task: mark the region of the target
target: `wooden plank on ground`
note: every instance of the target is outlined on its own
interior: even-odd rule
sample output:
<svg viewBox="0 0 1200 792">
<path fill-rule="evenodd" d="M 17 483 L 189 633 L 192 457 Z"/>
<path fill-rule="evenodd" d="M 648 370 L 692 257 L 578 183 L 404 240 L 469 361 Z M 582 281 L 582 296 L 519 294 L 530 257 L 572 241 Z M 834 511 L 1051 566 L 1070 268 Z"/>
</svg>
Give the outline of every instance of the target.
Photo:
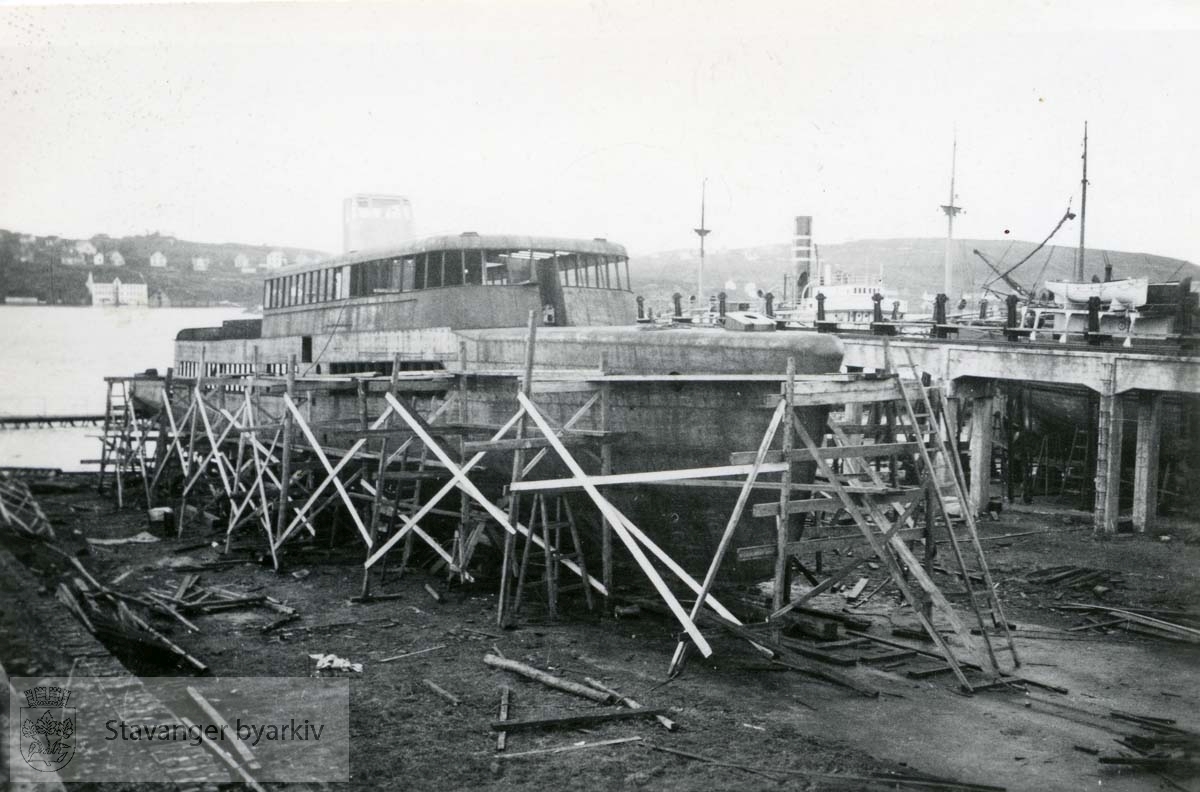
<svg viewBox="0 0 1200 792">
<path fill-rule="evenodd" d="M 635 708 L 613 707 L 590 711 L 554 716 L 521 720 L 494 720 L 490 725 L 491 730 L 509 732 L 534 730 L 548 728 L 571 728 L 611 722 L 658 716 L 665 711 L 657 708 Z"/>
<path fill-rule="evenodd" d="M 492 654 L 488 654 L 483 658 L 486 664 L 493 667 L 519 674 L 549 687 L 603 704 L 609 704 L 613 702 L 613 698 L 610 694 L 554 676 L 550 674 L 522 663 Z"/>
</svg>

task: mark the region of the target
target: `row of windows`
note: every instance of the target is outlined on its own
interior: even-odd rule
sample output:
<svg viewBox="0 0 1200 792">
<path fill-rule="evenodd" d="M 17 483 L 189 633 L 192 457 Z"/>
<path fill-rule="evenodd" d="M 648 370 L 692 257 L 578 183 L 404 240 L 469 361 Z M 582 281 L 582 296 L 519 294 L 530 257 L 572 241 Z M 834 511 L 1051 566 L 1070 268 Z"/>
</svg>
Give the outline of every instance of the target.
<svg viewBox="0 0 1200 792">
<path fill-rule="evenodd" d="M 627 258 L 617 256 L 535 251 L 458 250 L 428 252 L 406 257 L 397 257 L 337 266 L 313 271 L 267 279 L 264 285 L 264 307 L 271 308 L 298 306 L 384 293 L 393 293 L 465 285 L 503 285 L 530 281 L 533 263 L 550 260 L 563 286 L 631 291 Z"/>
<path fill-rule="evenodd" d="M 248 375 L 253 373 L 253 363 L 231 363 L 205 362 L 204 367 L 204 377 L 208 378 L 241 375 Z M 178 361 L 176 372 L 178 376 L 186 378 L 195 378 L 200 370 L 200 361 Z M 284 362 L 277 363 L 259 363 L 259 370 L 261 374 L 272 376 L 277 375 L 285 375 L 288 363 Z"/>
</svg>

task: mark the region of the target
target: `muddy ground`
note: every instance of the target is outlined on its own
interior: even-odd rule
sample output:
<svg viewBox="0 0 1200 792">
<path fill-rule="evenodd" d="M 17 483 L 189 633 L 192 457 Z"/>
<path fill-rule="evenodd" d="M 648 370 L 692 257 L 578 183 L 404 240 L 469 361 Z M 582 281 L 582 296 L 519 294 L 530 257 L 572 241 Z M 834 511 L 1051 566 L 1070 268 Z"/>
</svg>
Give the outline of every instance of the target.
<svg viewBox="0 0 1200 792">
<path fill-rule="evenodd" d="M 352 789 L 795 789 L 920 788 L 823 777 L 918 772 L 1015 790 L 1198 789 L 1200 779 L 1100 764 L 1094 752 L 1116 755 L 1120 736 L 1140 733 L 1137 725 L 1111 719 L 1111 710 L 1175 719 L 1180 727 L 1200 729 L 1199 647 L 1115 629 L 1082 630 L 1084 613 L 1062 608 L 1072 602 L 1185 611 L 1200 603 L 1200 551 L 1189 528 L 1168 526 L 1151 535 L 1099 540 L 1076 518 L 1048 511 L 1015 513 L 981 524 L 985 536 L 1038 532 L 985 543 L 1023 662 L 1020 675 L 1068 692 L 1032 686 L 962 695 L 949 675 L 910 679 L 911 664 L 837 668 L 882 692 L 873 699 L 765 662 L 737 638 L 713 634 L 714 657 L 691 659 L 684 673 L 668 682 L 665 672 L 677 639 L 677 627 L 650 613 L 620 619 L 586 610 L 581 599 L 566 598 L 560 621 L 546 620 L 537 585 L 515 630 L 497 628 L 494 582 L 457 586 L 419 567 L 400 577 L 393 566 L 376 589 L 399 597 L 367 604 L 350 603 L 361 583 L 361 551 L 347 542 L 331 551 L 326 542 L 291 549 L 279 574 L 249 549 L 231 557 L 238 562 L 200 570 L 200 584 L 271 596 L 298 610 L 301 618 L 266 634 L 262 629 L 281 615 L 261 606 L 191 617 L 199 632 L 156 617 L 153 624 L 221 676 L 310 676 L 316 672 L 310 654 L 333 653 L 364 666 L 351 676 Z M 114 512 L 111 500 L 87 489 L 41 497 L 63 547 L 74 553 L 96 577 L 130 593 L 179 583 L 180 568 L 230 559 L 199 543 L 208 538 L 197 524 L 180 539 L 102 547 L 85 539 L 129 537 L 148 528 L 142 511 Z M 647 706 L 666 708 L 680 730 L 669 733 L 651 719 L 509 735 L 507 753 L 639 735 L 641 741 L 566 753 L 497 759 L 493 732 L 501 686 L 511 687 L 513 719 L 588 709 L 590 704 L 483 664 L 487 653 L 497 653 L 578 682 L 593 676 Z M 3 602 L 1 661 L 9 674 L 56 673 L 54 657 L 40 656 L 16 601 Z M 66 571 L 64 559 L 43 546 L 5 532 L 1 541 L 45 586 L 29 596 L 49 597 Z M 891 630 L 912 620 L 887 588 L 864 606 L 852 609 L 838 594 L 819 601 L 872 621 L 871 634 L 897 641 Z M 1035 570 L 1068 564 L 1104 570 L 1103 591 L 1040 584 L 1024 579 Z M 125 651 L 121 659 L 140 674 L 180 674 L 184 671 Z M 722 766 L 653 749 L 656 745 L 759 771 Z M 461 700 L 456 706 L 425 686 L 427 679 Z M 884 579 L 882 570 L 868 570 L 871 590 Z M 954 589 L 950 576 L 938 575 L 939 584 Z M 384 658 L 438 648 L 385 663 Z"/>
</svg>

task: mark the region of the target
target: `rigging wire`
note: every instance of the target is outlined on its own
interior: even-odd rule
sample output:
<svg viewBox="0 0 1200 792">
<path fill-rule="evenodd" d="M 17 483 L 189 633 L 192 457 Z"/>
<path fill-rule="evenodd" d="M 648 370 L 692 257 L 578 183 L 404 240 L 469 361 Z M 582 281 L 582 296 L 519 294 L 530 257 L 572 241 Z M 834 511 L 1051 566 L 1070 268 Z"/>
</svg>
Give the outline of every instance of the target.
<svg viewBox="0 0 1200 792">
<path fill-rule="evenodd" d="M 1057 246 L 1051 246 L 1045 262 L 1044 263 L 1042 268 L 1034 282 L 1030 290 L 1031 295 L 1036 294 L 1038 285 L 1041 281 L 1049 265 L 1057 250 Z"/>
<path fill-rule="evenodd" d="M 1002 273 L 999 277 L 988 282 L 988 286 L 1001 278 L 1010 274 L 1030 259 L 1048 243 L 1068 220 L 1074 219 L 1075 215 L 1071 210 L 1071 204 L 1069 200 L 1068 206 L 1064 214 L 1057 224 L 1047 236 L 1032 251 L 1011 267 Z"/>
<path fill-rule="evenodd" d="M 342 301 L 339 311 L 331 330 L 327 334 L 325 341 L 320 351 L 300 376 L 307 376 L 313 369 L 316 365 L 320 363 L 334 335 L 340 327 L 342 317 L 349 300 L 347 299 Z"/>
</svg>

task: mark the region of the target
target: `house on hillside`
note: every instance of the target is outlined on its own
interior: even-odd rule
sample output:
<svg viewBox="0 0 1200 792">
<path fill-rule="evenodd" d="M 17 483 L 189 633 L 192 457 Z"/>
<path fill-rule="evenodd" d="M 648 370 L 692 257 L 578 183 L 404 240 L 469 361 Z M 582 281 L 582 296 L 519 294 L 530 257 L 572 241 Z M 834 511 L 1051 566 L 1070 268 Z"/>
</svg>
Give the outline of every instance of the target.
<svg viewBox="0 0 1200 792">
<path fill-rule="evenodd" d="M 197 256 L 192 258 L 191 263 L 193 271 L 198 272 L 205 272 L 209 270 L 210 266 L 210 258 L 203 256 Z"/>
<path fill-rule="evenodd" d="M 97 251 L 94 245 L 89 240 L 79 240 L 74 242 L 74 250 L 81 255 L 90 257 L 95 255 Z"/>
<path fill-rule="evenodd" d="M 168 260 L 166 256 L 160 251 L 156 251 L 152 253 L 149 259 L 150 268 L 166 268 Z"/>
<path fill-rule="evenodd" d="M 315 259 L 306 253 L 301 253 L 296 256 L 294 263 L 298 265 L 305 266 L 314 263 Z"/>
<path fill-rule="evenodd" d="M 105 262 L 105 258 L 104 254 L 100 252 L 95 252 L 97 253 L 92 254 L 92 264 L 95 266 L 102 266 Z"/>
<path fill-rule="evenodd" d="M 70 267 L 81 266 L 85 263 L 85 259 L 83 255 L 73 250 L 69 250 L 61 254 L 59 260 L 61 265 Z"/>
<path fill-rule="evenodd" d="M 288 264 L 288 260 L 286 254 L 281 250 L 274 250 L 267 254 L 264 265 L 265 269 L 280 269 Z"/>
<path fill-rule="evenodd" d="M 121 267 L 125 265 L 125 260 L 123 255 L 119 251 L 113 250 L 108 255 L 108 263 L 115 267 Z"/>
<path fill-rule="evenodd" d="M 246 271 L 250 266 L 250 259 L 245 253 L 237 253 L 233 260 L 233 264 L 236 269 L 240 271 Z"/>
<path fill-rule="evenodd" d="M 90 271 L 85 285 L 91 295 L 93 306 L 147 306 L 149 302 L 148 297 L 148 287 L 144 280 L 134 273 L 127 274 L 127 282 L 123 282 L 118 275 L 94 275 Z"/>
</svg>

